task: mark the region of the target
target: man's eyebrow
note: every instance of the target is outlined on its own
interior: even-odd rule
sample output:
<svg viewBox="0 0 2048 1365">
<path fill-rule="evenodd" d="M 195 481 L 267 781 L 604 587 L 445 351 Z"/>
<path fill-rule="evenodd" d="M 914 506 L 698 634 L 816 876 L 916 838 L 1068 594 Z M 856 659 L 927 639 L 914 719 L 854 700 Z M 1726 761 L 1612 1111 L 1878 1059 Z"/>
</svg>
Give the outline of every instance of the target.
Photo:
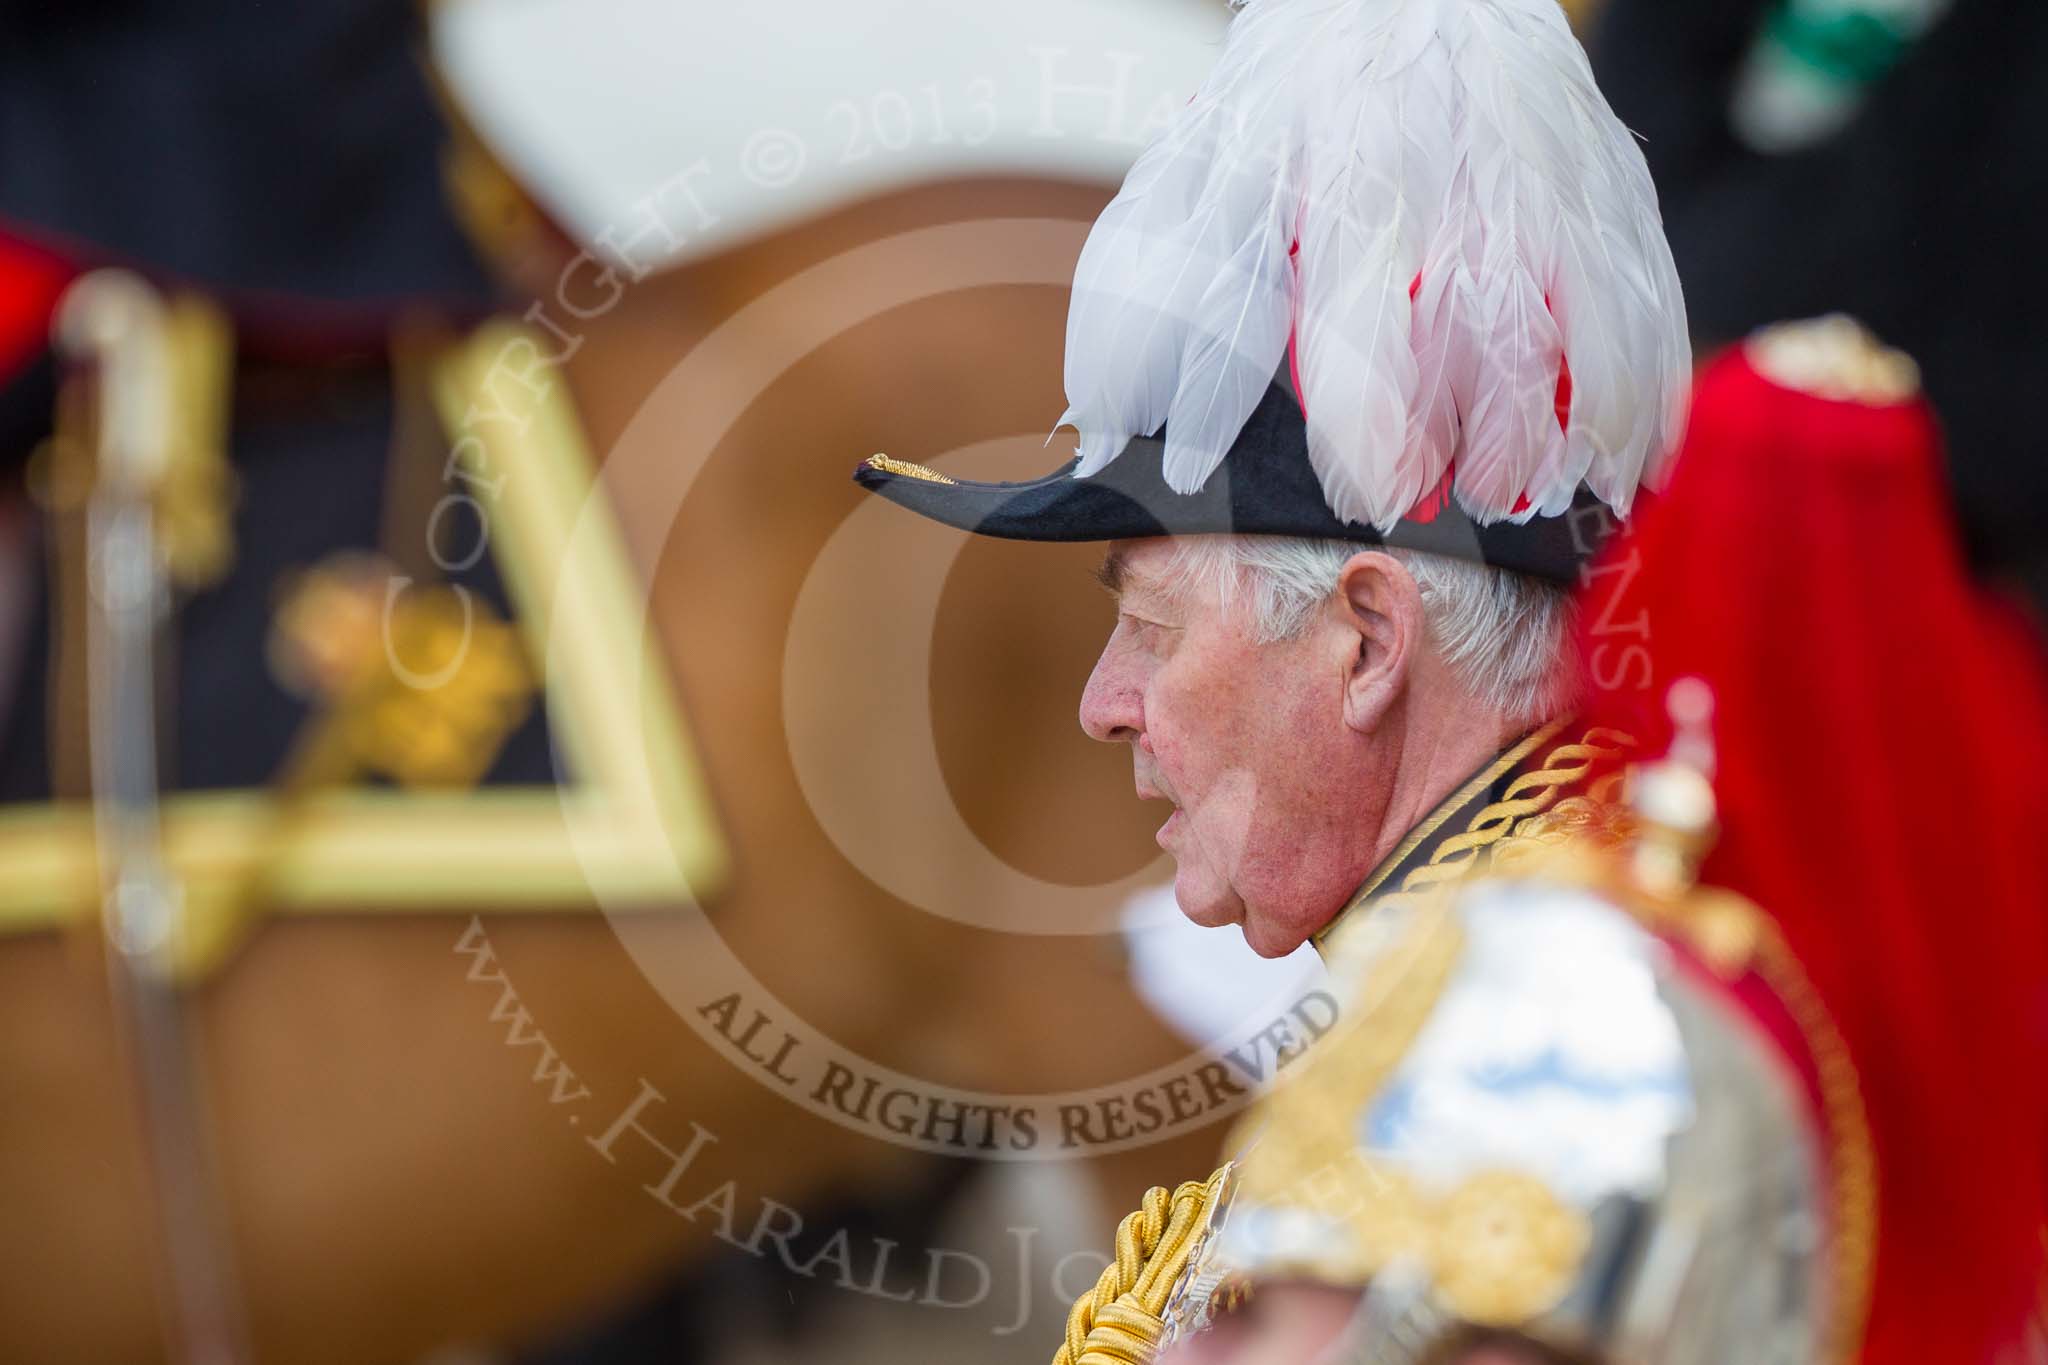
<svg viewBox="0 0 2048 1365">
<path fill-rule="evenodd" d="M 1095 579 L 1112 597 L 1121 598 L 1126 586 L 1127 578 L 1124 550 L 1112 549 L 1094 572 Z"/>
</svg>

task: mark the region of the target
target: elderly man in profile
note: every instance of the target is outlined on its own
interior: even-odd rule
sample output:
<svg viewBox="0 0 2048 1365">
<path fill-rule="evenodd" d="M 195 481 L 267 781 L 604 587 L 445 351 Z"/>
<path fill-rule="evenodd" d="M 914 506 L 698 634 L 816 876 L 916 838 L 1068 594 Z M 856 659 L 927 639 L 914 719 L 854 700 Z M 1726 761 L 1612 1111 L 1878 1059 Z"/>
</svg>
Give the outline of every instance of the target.
<svg viewBox="0 0 2048 1365">
<path fill-rule="evenodd" d="M 1079 708 L 1088 735 L 1131 747 L 1138 796 L 1172 803 L 1157 840 L 1177 861 L 1177 903 L 1199 925 L 1237 925 L 1258 954 L 1284 956 L 1377 894 L 1441 881 L 1485 865 L 1494 845 L 1598 777 L 1618 737 L 1575 732 L 1571 594 L 1588 559 L 1675 442 L 1691 366 L 1682 302 L 1641 154 L 1594 88 L 1582 54 L 1551 0 L 1256 0 L 1241 11 L 1214 75 L 1136 165 L 1093 229 L 1078 263 L 1067 336 L 1065 424 L 1080 433 L 1077 459 L 1034 482 L 981 484 L 878 454 L 855 473 L 860 484 L 928 517 L 993 537 L 1110 542 L 1102 574 L 1119 614 Z"/>
<path fill-rule="evenodd" d="M 1576 695 L 1567 590 L 1531 576 L 1424 552 L 1367 549 L 1339 540 L 1206 536 L 1114 542 L 1101 575 L 1117 602 L 1118 620 L 1082 696 L 1081 725 L 1094 739 L 1131 745 L 1138 796 L 1173 803 L 1157 841 L 1176 859 L 1175 897 L 1186 916 L 1207 927 L 1238 923 L 1251 947 L 1265 957 L 1285 955 L 1331 922 L 1370 875 L 1478 773 L 1491 795 L 1497 760 L 1570 711 Z"/>
<path fill-rule="evenodd" d="M 1578 689 L 1571 592 L 1556 572 L 1545 575 L 1446 553 L 1339 537 L 1206 533 L 1114 538 L 1099 576 L 1117 604 L 1116 623 L 1082 695 L 1079 721 L 1093 739 L 1131 746 L 1137 796 L 1172 803 L 1157 840 L 1176 860 L 1175 897 L 1186 916 L 1205 927 L 1236 924 L 1261 956 L 1285 956 L 1376 890 L 1477 860 L 1464 852 L 1496 827 L 1484 819 L 1527 773 L 1547 774 L 1514 794 L 1531 815 L 1582 785 L 1615 750 L 1601 743 L 1562 744 Z M 1608 522 L 1603 507 L 1587 504 L 1549 530 L 1559 569 L 1571 569 Z M 928 483 L 892 461 L 874 486 L 915 506 L 934 509 L 974 485 Z M 1481 545 L 1486 527 L 1454 538 Z"/>
<path fill-rule="evenodd" d="M 1064 483 L 1102 505 L 1101 530 L 1115 530 L 1099 577 L 1116 601 L 1117 619 L 1080 700 L 1080 724 L 1093 739 L 1130 745 L 1137 796 L 1172 804 L 1156 839 L 1176 861 L 1175 896 L 1183 912 L 1201 926 L 1237 925 L 1259 955 L 1283 957 L 1377 891 L 1427 883 L 1470 868 L 1513 820 L 1538 813 L 1585 785 L 1619 754 L 1614 736 L 1577 734 L 1568 724 L 1579 690 L 1569 579 L 1611 521 L 1607 508 L 1585 497 L 1552 524 L 1475 527 L 1447 508 L 1376 543 L 1349 535 L 1285 535 L 1212 531 L 1143 535 L 1147 504 L 1175 512 L 1172 494 L 1117 475 L 1146 467 L 1128 455 L 1099 477 L 1079 481 L 1064 472 L 1030 485 L 941 484 L 897 461 L 870 461 L 861 478 L 887 496 L 969 528 L 1017 536 L 1026 517 L 1050 540 L 1096 529 L 1098 508 L 1064 508 L 1042 495 Z M 1295 489 L 1309 488 L 1302 420 L 1296 415 Z M 1294 397 L 1276 383 L 1264 410 L 1285 426 Z M 1486 561 L 1488 546 L 1517 567 Z"/>
<path fill-rule="evenodd" d="M 1080 253 L 1066 335 L 1064 425 L 1080 435 L 1074 461 L 1033 482 L 986 484 L 877 454 L 855 473 L 861 485 L 924 516 L 992 537 L 1109 543 L 1103 574 L 1118 620 L 1083 694 L 1079 719 L 1091 737 L 1131 747 L 1138 795 L 1173 804 L 1157 840 L 1176 860 L 1175 898 L 1198 925 L 1237 925 L 1257 953 L 1278 957 L 1311 940 L 1328 953 L 1356 926 L 1411 927 L 1429 917 L 1351 912 L 1483 869 L 1509 843 L 1554 833 L 1591 812 L 1590 788 L 1622 753 L 1618 737 L 1572 726 L 1571 599 L 1586 562 L 1675 444 L 1691 367 L 1683 304 L 1641 151 L 1606 105 L 1555 0 L 1245 0 L 1210 78 L 1140 157 Z M 1155 1247 L 1119 1257 L 1077 1305 L 1055 1365 L 1152 1360 L 1167 1324 L 1141 1290 L 1188 1282 L 1164 1232 Z M 1315 1137 L 1320 1121 L 1267 1142 Z"/>
</svg>

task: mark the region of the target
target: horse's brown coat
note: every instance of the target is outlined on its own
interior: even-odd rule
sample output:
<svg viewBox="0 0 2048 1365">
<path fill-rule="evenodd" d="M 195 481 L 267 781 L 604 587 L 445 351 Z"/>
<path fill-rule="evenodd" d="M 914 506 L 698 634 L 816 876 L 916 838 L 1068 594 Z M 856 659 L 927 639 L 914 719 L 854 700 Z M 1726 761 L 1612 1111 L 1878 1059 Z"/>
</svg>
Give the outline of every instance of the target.
<svg viewBox="0 0 2048 1365">
<path fill-rule="evenodd" d="M 715 907 L 718 930 L 770 987 L 843 1045 L 923 1078 L 994 1090 L 1040 1091 L 1115 1081 L 1171 1060 L 1180 1051 L 1125 985 L 1113 939 L 1011 935 L 969 928 L 903 904 L 849 867 L 810 814 L 794 777 L 780 714 L 785 623 L 812 558 L 860 497 L 847 473 L 877 448 L 920 458 L 997 436 L 1042 431 L 1059 410 L 1063 291 L 1019 286 L 950 293 L 888 312 L 831 341 L 783 375 L 718 447 L 673 524 L 646 524 L 634 486 L 614 488 L 636 553 L 653 565 L 653 609 L 736 856 L 733 888 Z M 652 1154 L 623 1141 L 609 1166 L 531 1080 L 532 1050 L 507 1048 L 493 988 L 466 980 L 457 915 L 272 923 L 196 999 L 243 1289 L 262 1360 L 357 1365 L 404 1361 L 445 1342 L 531 1339 L 600 1309 L 706 1248 L 708 1231 L 665 1210 L 639 1188 L 662 1173 Z M 41 1362 L 151 1361 L 159 1351 L 143 1190 L 96 944 L 45 937 L 0 944 L 0 1358 Z M 995 852 L 1034 875 L 1084 886 L 1116 880 L 1154 857 L 1124 754 L 1087 742 L 1073 722 L 1077 695 L 1111 616 L 1088 577 L 1097 549 L 973 542 L 945 588 L 935 647 L 933 722 L 948 782 L 967 821 Z M 664 1091 L 678 1142 L 685 1117 L 719 1134 L 687 1182 L 698 1193 L 726 1178 L 787 1205 L 906 1177 L 918 1159 L 799 1111 L 711 1052 L 653 991 L 600 916 L 496 916 L 479 906 L 497 959 L 535 1021 L 595 1095 L 589 1123 L 622 1110 L 643 1077 Z M 655 385 L 701 335 L 769 285 L 856 243 L 926 223 L 1047 215 L 1072 220 L 1076 250 L 1102 191 L 1015 181 L 906 191 L 643 283 L 588 330 L 568 373 L 597 451 L 609 451 Z M 1212 1130 L 1100 1162 L 1103 1237 L 1144 1186 L 1204 1174 L 1217 1138 Z M 684 962 L 703 926 L 680 917 L 647 926 Z M 681 431 L 692 421 L 685 394 L 636 431 Z M 1037 439 L 1018 439 L 1016 469 L 1043 466 Z"/>
</svg>

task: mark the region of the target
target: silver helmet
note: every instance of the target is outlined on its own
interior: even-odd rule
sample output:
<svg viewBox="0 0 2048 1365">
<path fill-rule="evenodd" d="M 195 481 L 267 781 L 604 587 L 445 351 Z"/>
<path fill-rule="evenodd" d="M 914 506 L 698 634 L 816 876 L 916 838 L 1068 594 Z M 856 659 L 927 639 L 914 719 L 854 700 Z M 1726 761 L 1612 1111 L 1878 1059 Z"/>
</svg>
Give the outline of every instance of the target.
<svg viewBox="0 0 2048 1365">
<path fill-rule="evenodd" d="M 1473 884 L 1446 904 L 1393 907 L 1357 946 L 1350 1021 L 1301 1079 L 1268 1098 L 1168 1316 L 1168 1340 L 1206 1325 L 1217 1298 L 1261 1281 L 1294 1279 L 1363 1288 L 1353 1360 L 1417 1362 L 1465 1327 L 1502 1328 L 1615 1365 L 1801 1365 L 1821 1359 L 1827 1308 L 1820 1153 L 1805 1099 L 1783 1060 L 1727 1002 L 1624 911 L 1586 890 L 1533 879 Z"/>
</svg>

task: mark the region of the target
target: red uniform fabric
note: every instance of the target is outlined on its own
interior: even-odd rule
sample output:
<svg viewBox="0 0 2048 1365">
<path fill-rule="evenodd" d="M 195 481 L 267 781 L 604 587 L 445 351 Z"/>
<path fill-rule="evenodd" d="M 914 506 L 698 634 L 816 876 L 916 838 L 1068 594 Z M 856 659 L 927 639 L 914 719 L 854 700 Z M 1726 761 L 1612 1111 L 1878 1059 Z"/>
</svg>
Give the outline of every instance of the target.
<svg viewBox="0 0 2048 1365">
<path fill-rule="evenodd" d="M 1923 402 L 1878 407 L 1827 400 L 1772 383 L 1737 350 L 1705 372 L 1668 492 L 1611 546 L 1586 587 L 1583 642 L 1596 686 L 1595 716 L 1635 731 L 1656 754 L 1670 738 L 1662 700 L 1673 679 L 1696 675 L 1712 686 L 1722 834 L 1704 879 L 1745 893 L 1773 914 L 1836 1019 L 1859 1074 L 1879 1172 L 1876 1264 L 1863 1360 L 1870 1365 L 1952 1365 L 2011 1360 L 2040 1301 L 2048 1192 L 2048 658 L 2028 619 L 1967 577 L 1942 475 L 1937 424 Z"/>
<path fill-rule="evenodd" d="M 55 255 L 0 229 L 0 385 L 4 383 L 32 361 L 47 345 L 51 316 L 57 300 L 75 272 Z"/>
</svg>

